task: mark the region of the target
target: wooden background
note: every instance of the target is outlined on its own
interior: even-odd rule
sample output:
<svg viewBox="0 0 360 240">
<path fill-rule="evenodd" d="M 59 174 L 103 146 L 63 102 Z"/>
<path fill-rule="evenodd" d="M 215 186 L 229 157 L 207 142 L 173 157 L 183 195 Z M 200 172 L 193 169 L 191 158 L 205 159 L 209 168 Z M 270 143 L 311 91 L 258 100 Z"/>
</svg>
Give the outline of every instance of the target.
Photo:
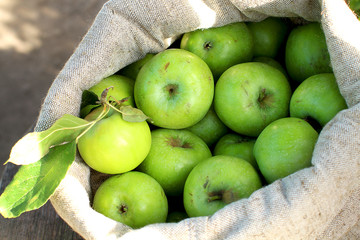
<svg viewBox="0 0 360 240">
<path fill-rule="evenodd" d="M 11 148 L 15 142 L 32 129 L 36 121 L 43 100 L 52 82 L 91 25 L 96 15 L 107 0 L 33 0 L 29 1 L 19 0 L 0 0 L 0 88 L 0 108 L 2 112 L 0 119 L 0 195 L 16 171 L 17 167 L 10 164 L 4 168 L 3 164 L 8 158 Z M 15 219 L 4 219 L 0 214 L 0 240 L 26 240 L 49 239 L 53 240 L 82 239 L 79 235 L 73 232 L 69 226 L 56 214 L 50 203 L 48 203 L 38 210 L 26 213 Z"/>
</svg>

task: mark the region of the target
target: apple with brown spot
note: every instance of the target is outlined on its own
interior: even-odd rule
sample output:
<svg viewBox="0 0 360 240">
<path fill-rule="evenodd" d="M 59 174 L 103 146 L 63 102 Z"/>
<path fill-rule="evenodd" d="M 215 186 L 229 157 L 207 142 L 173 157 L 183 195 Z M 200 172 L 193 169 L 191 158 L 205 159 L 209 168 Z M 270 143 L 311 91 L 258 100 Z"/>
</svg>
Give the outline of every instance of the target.
<svg viewBox="0 0 360 240">
<path fill-rule="evenodd" d="M 190 171 L 200 162 L 210 157 L 211 157 L 211 151 L 205 142 L 199 137 L 187 130 L 156 129 L 152 131 L 152 142 L 149 154 L 147 156 L 137 169 L 138 170 L 151 176 L 158 181 L 163 188 L 166 194 L 170 196 L 178 196 L 182 194 L 185 181 Z"/>
</svg>

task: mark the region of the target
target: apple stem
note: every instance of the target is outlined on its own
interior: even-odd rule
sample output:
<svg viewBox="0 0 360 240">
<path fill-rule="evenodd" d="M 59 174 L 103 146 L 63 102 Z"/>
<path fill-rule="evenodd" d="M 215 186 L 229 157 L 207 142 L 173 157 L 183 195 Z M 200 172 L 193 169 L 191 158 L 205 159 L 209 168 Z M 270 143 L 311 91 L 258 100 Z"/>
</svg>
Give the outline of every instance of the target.
<svg viewBox="0 0 360 240">
<path fill-rule="evenodd" d="M 101 104 L 105 104 L 107 101 L 107 97 L 109 90 L 114 88 L 115 87 L 111 86 L 109 87 L 108 87 L 104 90 L 103 91 L 101 94 L 100 101 Z"/>
<path fill-rule="evenodd" d="M 261 108 L 265 108 L 270 105 L 271 105 L 272 99 L 273 101 L 272 96 L 272 94 L 269 94 L 266 89 L 267 88 L 262 88 L 260 91 L 258 99 L 259 104 Z"/>
<path fill-rule="evenodd" d="M 218 200 L 222 200 L 222 195 L 220 194 L 216 195 L 213 195 L 208 197 L 208 202 L 210 202 Z"/>
<path fill-rule="evenodd" d="M 182 141 L 180 138 L 176 137 L 171 137 L 167 139 L 167 144 L 173 147 L 188 148 L 192 148 L 191 144 L 187 142 Z"/>
<path fill-rule="evenodd" d="M 223 190 L 219 191 L 213 192 L 208 193 L 208 202 L 216 201 L 217 200 L 221 200 L 225 203 L 227 204 L 235 201 L 239 199 L 239 198 L 235 196 L 232 190 Z"/>
<path fill-rule="evenodd" d="M 266 97 L 266 89 L 264 88 L 262 89 L 261 89 L 258 99 L 258 100 L 260 103 L 263 102 L 263 101 Z"/>
</svg>

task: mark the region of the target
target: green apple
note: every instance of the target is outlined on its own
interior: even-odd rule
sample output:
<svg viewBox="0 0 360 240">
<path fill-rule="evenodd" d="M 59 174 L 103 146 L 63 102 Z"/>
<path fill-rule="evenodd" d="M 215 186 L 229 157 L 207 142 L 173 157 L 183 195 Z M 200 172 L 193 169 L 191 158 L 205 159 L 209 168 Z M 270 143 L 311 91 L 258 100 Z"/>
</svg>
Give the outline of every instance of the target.
<svg viewBox="0 0 360 240">
<path fill-rule="evenodd" d="M 286 43 L 285 58 L 285 63 L 287 71 L 291 79 L 299 83 L 313 75 L 321 73 L 331 73 L 332 69 L 330 61 L 330 57 L 327 48 L 325 36 L 319 23 L 314 22 L 308 24 L 299 26 L 293 29 L 290 33 Z"/>
<path fill-rule="evenodd" d="M 99 172 L 109 174 L 117 174 L 126 172 L 135 169 L 145 158 L 150 151 L 151 141 L 151 134 L 149 126 L 147 122 L 128 122 L 122 119 L 121 113 L 115 112 L 109 114 L 98 122 L 83 135 L 79 138 L 77 146 L 82 159 L 93 169 Z M 99 109 L 94 110 L 99 111 Z"/>
<path fill-rule="evenodd" d="M 129 97 L 128 101 L 124 103 L 128 105 L 134 106 L 134 99 L 133 95 L 134 91 L 134 80 L 131 79 L 127 77 L 119 75 L 113 75 L 103 79 L 98 83 L 90 88 L 89 91 L 91 91 L 95 93 L 100 98 L 102 93 L 106 88 L 110 87 L 114 87 L 110 89 L 107 96 L 115 98 L 116 100 L 120 100 L 124 98 Z M 113 100 L 115 99 L 111 99 L 109 100 Z"/>
<path fill-rule="evenodd" d="M 116 75 L 116 74 L 103 79 L 100 82 L 88 89 L 90 91 L 96 96 L 95 98 L 96 100 L 101 98 L 101 95 L 105 89 L 109 88 L 107 96 L 109 100 L 120 100 L 124 98 L 128 98 L 128 100 L 122 104 L 127 105 L 135 106 L 133 93 L 134 91 L 134 81 L 131 79 L 124 76 Z M 88 92 L 85 98 L 84 94 L 82 99 L 86 104 L 82 103 L 80 113 L 80 117 L 84 118 L 86 116 L 95 108 L 99 105 L 94 103 L 89 103 L 84 99 L 89 99 L 89 94 Z"/>
<path fill-rule="evenodd" d="M 311 161 L 312 155 L 318 136 L 317 131 L 306 121 L 298 118 L 288 117 L 286 118 L 278 119 L 267 126 L 261 133 L 257 139 L 254 146 L 254 155 L 262 174 L 268 183 L 271 183 L 278 179 L 285 177 L 301 169 L 311 166 Z"/>
<path fill-rule="evenodd" d="M 137 170 L 145 173 L 151 176 L 159 182 L 168 196 L 178 196 L 182 194 L 185 181 L 190 171 L 200 162 L 208 158 L 212 155 L 210 150 L 204 141 L 194 134 L 187 130 L 160 129 L 152 130 L 152 142 L 150 151 L 146 158 L 140 165 Z"/>
<path fill-rule="evenodd" d="M 216 114 L 214 109 L 212 105 L 208 112 L 202 120 L 194 125 L 186 129 L 193 133 L 201 138 L 210 147 L 218 141 L 222 136 L 226 134 L 229 130 L 221 121 Z"/>
<path fill-rule="evenodd" d="M 312 119 L 318 122 L 322 127 L 328 122 L 340 111 L 348 107 L 344 99 L 339 90 L 335 77 L 333 73 L 324 73 L 322 74 L 317 74 L 310 77 L 303 81 L 295 90 L 291 98 L 290 103 L 290 116 L 305 119 Z"/>
<path fill-rule="evenodd" d="M 155 54 L 151 53 L 149 53 L 144 56 L 144 57 L 137 61 L 130 64 L 119 71 L 118 74 L 121 75 L 125 76 L 131 79 L 136 80 L 137 75 L 140 70 Z"/>
<path fill-rule="evenodd" d="M 258 57 L 260 56 L 273 58 L 277 57 L 281 47 L 285 43 L 289 30 L 289 25 L 284 18 L 269 17 L 264 20 L 257 22 L 248 22 L 247 25 L 249 29 L 253 36 L 254 46 L 254 57 Z"/>
<path fill-rule="evenodd" d="M 214 82 L 211 71 L 205 62 L 193 53 L 180 49 L 168 49 L 155 56 L 141 68 L 136 80 L 134 90 L 135 101 L 138 108 L 142 110 L 147 116 L 151 118 L 154 125 L 164 128 L 179 129 L 190 127 L 200 121 L 207 113 L 213 101 L 214 89 Z"/>
<path fill-rule="evenodd" d="M 186 181 L 184 189 L 184 207 L 189 217 L 207 216 L 211 215 L 228 204 L 243 198 L 247 198 L 256 190 L 262 187 L 262 183 L 258 174 L 251 164 L 244 160 L 236 157 L 220 155 L 218 156 L 214 156 L 201 162 L 193 168 Z"/>
<path fill-rule="evenodd" d="M 225 155 L 237 157 L 241 158 L 247 161 L 257 170 L 259 170 L 253 152 L 253 150 L 256 139 L 248 137 L 233 133 L 229 133 L 229 134 L 224 135 L 216 144 L 214 148 L 213 155 Z"/>
<path fill-rule="evenodd" d="M 263 129 L 270 123 L 275 120 L 283 117 L 288 116 L 289 103 L 291 95 L 291 89 L 287 78 L 277 69 L 267 64 L 258 62 L 250 62 L 236 65 L 225 71 L 216 84 L 214 102 L 215 111 L 222 122 L 232 130 L 242 135 L 251 136 L 258 136 Z"/>
<path fill-rule="evenodd" d="M 140 228 L 149 224 L 166 222 L 168 211 L 168 205 L 166 196 L 159 183 L 151 177 L 141 172 L 132 171 L 122 174 L 112 176 L 103 182 L 97 190 L 94 196 L 93 203 L 94 210 L 112 219 L 125 224 L 133 228 Z"/>
<path fill-rule="evenodd" d="M 238 22 L 223 26 L 205 29 L 201 29 L 190 32 L 184 34 L 181 40 L 180 48 L 187 50 L 196 54 L 206 62 L 212 71 L 215 80 L 218 79 L 223 72 L 230 67 L 236 64 L 250 61 L 253 56 L 253 41 L 251 33 L 245 23 Z"/>
<path fill-rule="evenodd" d="M 265 63 L 279 70 L 280 71 L 288 78 L 288 77 L 287 73 L 285 69 L 281 64 L 281 63 L 276 60 L 272 58 L 268 57 L 258 56 L 260 57 L 254 57 L 252 61 L 255 62 L 260 62 Z"/>
</svg>

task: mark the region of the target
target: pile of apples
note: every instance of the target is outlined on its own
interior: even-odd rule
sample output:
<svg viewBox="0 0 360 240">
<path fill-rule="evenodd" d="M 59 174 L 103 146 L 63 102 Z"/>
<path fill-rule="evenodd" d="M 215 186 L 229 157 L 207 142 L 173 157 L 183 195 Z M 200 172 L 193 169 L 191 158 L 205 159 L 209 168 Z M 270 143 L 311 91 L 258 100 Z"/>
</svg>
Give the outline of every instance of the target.
<svg viewBox="0 0 360 240">
<path fill-rule="evenodd" d="M 112 110 L 78 140 L 78 150 L 84 161 L 93 169 L 109 176 L 95 192 L 92 208 L 108 217 L 134 228 L 139 228 L 152 223 L 179 221 L 188 217 L 209 216 L 230 203 L 249 196 L 258 189 L 299 170 L 311 166 L 312 153 L 322 127 L 347 105 L 340 93 L 332 70 L 324 34 L 319 23 L 311 22 L 295 25 L 288 19 L 270 17 L 260 22 L 234 23 L 220 27 L 198 30 L 186 33 L 168 49 L 156 54 L 148 54 L 142 59 L 122 69 L 118 73 L 103 80 L 88 90 L 100 97 L 106 88 L 113 99 L 125 99 L 124 104 L 140 109 L 149 119 L 137 122 L 125 121 L 119 112 Z M 86 114 L 85 119 L 90 120 L 97 119 L 104 107 L 97 107 Z"/>
</svg>

